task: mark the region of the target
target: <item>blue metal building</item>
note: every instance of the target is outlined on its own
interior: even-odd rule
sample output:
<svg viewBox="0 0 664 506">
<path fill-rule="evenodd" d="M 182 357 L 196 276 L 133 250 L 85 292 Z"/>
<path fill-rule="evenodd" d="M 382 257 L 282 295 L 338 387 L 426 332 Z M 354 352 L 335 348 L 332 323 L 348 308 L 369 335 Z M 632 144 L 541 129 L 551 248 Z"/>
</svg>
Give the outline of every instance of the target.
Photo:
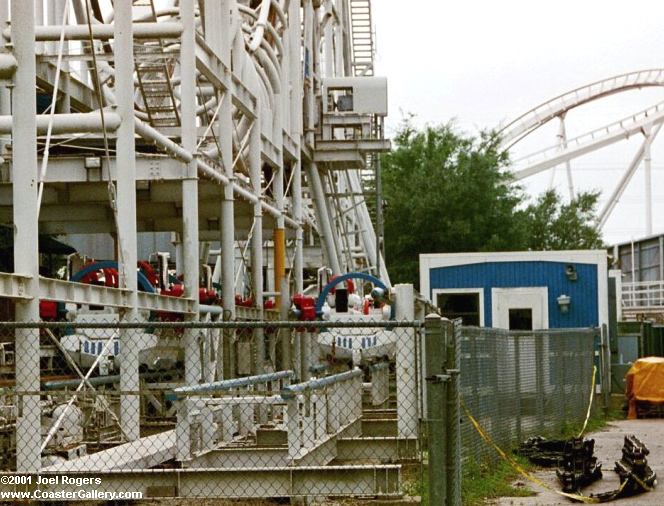
<svg viewBox="0 0 664 506">
<path fill-rule="evenodd" d="M 477 253 L 420 254 L 420 288 L 422 293 L 441 309 L 445 317 L 462 317 L 465 324 L 519 330 L 584 327 L 597 326 L 608 322 L 607 267 L 607 253 L 603 250 L 578 250 L 570 251 Z"/>
</svg>

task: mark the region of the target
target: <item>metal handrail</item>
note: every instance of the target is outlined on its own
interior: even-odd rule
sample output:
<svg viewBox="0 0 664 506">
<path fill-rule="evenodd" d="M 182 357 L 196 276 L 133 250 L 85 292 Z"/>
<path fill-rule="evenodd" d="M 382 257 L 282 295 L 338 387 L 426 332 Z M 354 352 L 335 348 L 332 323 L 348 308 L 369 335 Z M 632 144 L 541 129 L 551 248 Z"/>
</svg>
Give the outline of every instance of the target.
<svg viewBox="0 0 664 506">
<path fill-rule="evenodd" d="M 172 392 L 179 397 L 184 397 L 191 394 L 212 393 L 216 393 L 232 389 L 245 387 L 265 383 L 277 381 L 284 379 L 292 379 L 295 375 L 294 371 L 290 370 L 286 370 L 277 372 L 213 382 L 175 388 Z"/>
<path fill-rule="evenodd" d="M 310 391 L 322 389 L 328 386 L 357 377 L 362 375 L 364 373 L 358 368 L 341 373 L 318 379 L 314 379 L 285 387 L 281 391 L 281 397 L 285 400 L 293 400 L 298 394 Z"/>
</svg>

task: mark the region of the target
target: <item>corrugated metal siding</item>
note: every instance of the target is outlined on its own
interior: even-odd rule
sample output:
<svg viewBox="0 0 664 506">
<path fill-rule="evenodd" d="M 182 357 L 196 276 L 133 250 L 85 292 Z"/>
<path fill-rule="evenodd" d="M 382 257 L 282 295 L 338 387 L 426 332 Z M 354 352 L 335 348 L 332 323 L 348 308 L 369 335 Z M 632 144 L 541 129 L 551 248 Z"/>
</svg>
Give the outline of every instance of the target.
<svg viewBox="0 0 664 506">
<path fill-rule="evenodd" d="M 568 262 L 521 261 L 517 262 L 491 262 L 457 266 L 435 268 L 430 270 L 430 289 L 463 288 L 484 288 L 484 302 L 485 326 L 492 326 L 492 311 L 491 288 L 530 287 L 548 287 L 549 298 L 548 305 L 550 328 L 590 327 L 598 325 L 598 278 L 597 265 L 591 264 L 573 263 L 579 276 L 576 281 L 569 281 L 565 274 L 565 268 Z M 558 308 L 556 298 L 562 294 L 570 295 L 571 301 L 569 313 L 563 315 Z"/>
</svg>

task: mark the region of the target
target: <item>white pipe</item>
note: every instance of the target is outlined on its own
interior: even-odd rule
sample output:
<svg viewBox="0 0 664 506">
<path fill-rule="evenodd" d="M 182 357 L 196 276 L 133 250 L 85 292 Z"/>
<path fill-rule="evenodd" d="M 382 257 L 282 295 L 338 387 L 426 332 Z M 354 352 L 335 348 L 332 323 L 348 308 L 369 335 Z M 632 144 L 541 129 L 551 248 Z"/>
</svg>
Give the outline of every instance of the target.
<svg viewBox="0 0 664 506">
<path fill-rule="evenodd" d="M 154 10 L 157 18 L 166 16 L 171 17 L 176 17 L 179 13 L 179 9 L 176 7 L 169 7 L 167 8 L 162 8 Z M 152 20 L 153 18 L 152 12 L 148 12 L 150 13 L 134 17 L 134 23 L 141 22 L 148 20 Z M 112 22 L 112 13 L 114 12 L 110 9 L 110 15 L 106 22 Z"/>
<path fill-rule="evenodd" d="M 178 38 L 182 32 L 182 24 L 178 22 L 159 22 L 157 23 L 134 23 L 134 38 L 139 39 L 170 38 Z M 90 37 L 90 31 L 86 24 L 64 25 L 64 34 L 65 40 L 89 41 Z M 58 25 L 43 26 L 36 27 L 35 34 L 37 41 L 58 41 L 63 27 Z M 92 36 L 94 40 L 109 40 L 114 38 L 114 24 L 100 24 L 97 22 L 92 24 Z M 2 34 L 7 40 L 10 36 L 10 29 L 5 29 Z"/>
<path fill-rule="evenodd" d="M 14 74 L 16 70 L 18 65 L 15 57 L 10 53 L 0 53 L 0 79 L 11 79 Z"/>
<path fill-rule="evenodd" d="M 305 50 L 303 54 L 310 58 L 304 64 L 308 66 L 308 76 L 305 75 L 304 86 L 304 102 L 305 106 L 304 113 L 304 133 L 305 137 L 304 141 L 306 145 L 313 145 L 314 139 L 315 106 L 314 85 L 313 75 L 315 71 L 314 66 L 313 28 L 315 15 L 313 7 L 312 0 L 304 0 L 303 8 L 304 18 L 304 46 Z"/>
<path fill-rule="evenodd" d="M 136 133 L 145 139 L 153 141 L 177 159 L 183 162 L 187 163 L 194 159 L 190 151 L 175 143 L 153 128 L 137 119 L 135 119 Z M 282 215 L 277 209 L 267 203 L 256 198 L 255 195 L 236 183 L 233 183 L 233 190 L 235 194 L 240 196 L 251 203 L 261 202 L 262 209 L 276 218 Z M 195 158 L 197 166 L 199 172 L 213 180 L 217 181 L 225 185 L 230 184 L 229 178 L 225 175 L 216 170 L 199 158 Z M 291 227 L 296 228 L 296 222 L 291 218 L 284 216 L 285 223 Z"/>
<path fill-rule="evenodd" d="M 273 94 L 278 94 L 281 92 L 280 71 L 278 67 L 272 61 L 265 51 L 261 48 L 254 53 L 254 54 L 264 69 L 270 85 Z"/>
<path fill-rule="evenodd" d="M 209 305 L 205 305 L 201 304 L 200 306 L 199 304 L 199 313 L 204 314 L 208 314 L 221 315 L 225 309 L 226 308 L 220 307 L 222 306 Z"/>
<path fill-rule="evenodd" d="M 102 132 L 101 114 L 97 111 L 86 113 L 53 114 L 52 134 Z M 114 131 L 118 129 L 120 125 L 120 116 L 116 113 L 105 112 L 104 117 L 107 131 Z M 49 119 L 49 115 L 36 115 L 36 132 L 40 135 L 48 133 Z M 13 118 L 16 116 L 8 115 L 2 115 L 0 118 L 0 134 L 8 134 L 12 132 Z"/>
<path fill-rule="evenodd" d="M 325 72 L 326 77 L 334 77 L 334 52 L 333 35 L 334 29 L 331 15 L 326 17 L 327 21 L 323 27 L 324 37 Z M 326 2 L 328 8 L 330 2 Z"/>
<path fill-rule="evenodd" d="M 136 118 L 135 119 L 135 125 L 136 133 L 145 139 L 152 141 L 157 144 L 175 158 L 183 162 L 187 163 L 194 159 L 191 151 L 185 149 L 180 145 L 174 142 L 153 127 Z"/>
<path fill-rule="evenodd" d="M 271 2 L 271 0 L 262 0 L 260 13 L 258 19 L 255 24 L 256 27 L 251 41 L 249 44 L 248 48 L 250 52 L 255 52 L 260 45 L 263 39 L 266 25 L 267 25 Z"/>
<path fill-rule="evenodd" d="M 0 85 L 0 114 L 11 114 L 11 93 L 9 88 Z M 5 26 L 9 19 L 9 0 L 0 0 L 0 26 Z M 9 143 L 6 139 L 0 139 L 0 157 L 4 157 L 6 152 L 6 147 Z M 11 53 L 1 53 L 2 57 Z M 8 48 L 4 48 L 5 52 Z M 11 55 L 13 59 L 15 57 Z"/>
</svg>

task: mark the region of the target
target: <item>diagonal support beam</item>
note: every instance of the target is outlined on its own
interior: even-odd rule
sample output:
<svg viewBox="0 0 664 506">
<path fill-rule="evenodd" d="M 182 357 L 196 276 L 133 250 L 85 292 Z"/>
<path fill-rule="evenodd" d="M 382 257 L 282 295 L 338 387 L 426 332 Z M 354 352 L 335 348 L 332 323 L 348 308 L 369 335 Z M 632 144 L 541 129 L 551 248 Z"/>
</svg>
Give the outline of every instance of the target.
<svg viewBox="0 0 664 506">
<path fill-rule="evenodd" d="M 658 123 L 652 130 L 644 130 L 645 137 L 642 143 L 625 173 L 614 190 L 605 206 L 598 215 L 597 222 L 598 228 L 602 229 L 609 217 L 611 213 L 619 201 L 626 188 L 649 148 L 653 140 L 662 128 L 662 124 Z"/>
</svg>

